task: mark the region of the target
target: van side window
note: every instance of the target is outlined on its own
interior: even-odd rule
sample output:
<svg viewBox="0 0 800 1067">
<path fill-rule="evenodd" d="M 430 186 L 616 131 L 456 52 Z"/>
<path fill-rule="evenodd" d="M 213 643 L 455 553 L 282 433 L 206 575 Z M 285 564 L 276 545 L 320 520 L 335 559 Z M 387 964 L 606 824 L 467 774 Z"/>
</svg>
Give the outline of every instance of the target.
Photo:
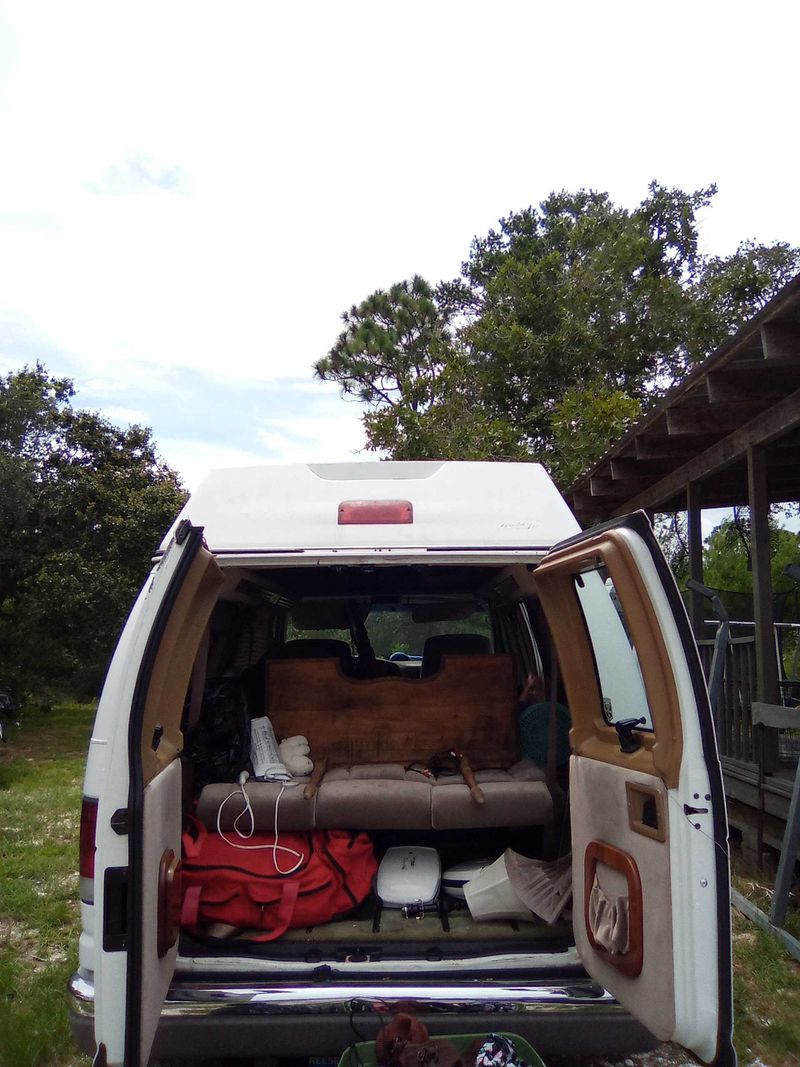
<svg viewBox="0 0 800 1067">
<path fill-rule="evenodd" d="M 652 719 L 636 650 L 630 635 L 622 606 L 613 583 L 605 570 L 601 568 L 575 575 L 575 589 L 589 635 L 602 695 L 602 714 L 605 721 L 610 724 L 628 718 L 644 718 L 643 729 L 652 730 Z"/>
<path fill-rule="evenodd" d="M 515 679 L 519 689 L 529 675 L 543 676 L 545 672 L 541 655 L 535 639 L 528 611 L 523 602 L 495 607 L 494 620 L 499 639 L 498 646 L 501 650 L 511 654 L 515 667 Z"/>
</svg>

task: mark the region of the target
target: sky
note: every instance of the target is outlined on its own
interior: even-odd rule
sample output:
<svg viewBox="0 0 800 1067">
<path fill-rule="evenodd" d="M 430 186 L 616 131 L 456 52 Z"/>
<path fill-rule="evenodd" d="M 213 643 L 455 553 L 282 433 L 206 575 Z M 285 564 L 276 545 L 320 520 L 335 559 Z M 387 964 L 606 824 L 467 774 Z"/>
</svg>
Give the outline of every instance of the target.
<svg viewBox="0 0 800 1067">
<path fill-rule="evenodd" d="M 798 141 L 793 134 L 800 4 L 770 2 L 530 2 L 451 0 L 221 3 L 0 0 L 0 374 L 40 360 L 50 372 L 74 379 L 77 405 L 99 411 L 115 422 L 150 425 L 160 453 L 192 488 L 208 466 L 364 458 L 359 406 L 313 378 L 312 365 L 337 340 L 340 313 L 372 292 L 419 272 L 433 281 L 456 276 L 474 235 L 486 233 L 501 216 L 542 200 L 552 189 L 600 188 L 629 208 L 645 198 L 650 180 L 691 190 L 716 181 L 720 191 L 701 221 L 704 251 L 725 255 L 744 239 L 800 243 Z"/>
</svg>

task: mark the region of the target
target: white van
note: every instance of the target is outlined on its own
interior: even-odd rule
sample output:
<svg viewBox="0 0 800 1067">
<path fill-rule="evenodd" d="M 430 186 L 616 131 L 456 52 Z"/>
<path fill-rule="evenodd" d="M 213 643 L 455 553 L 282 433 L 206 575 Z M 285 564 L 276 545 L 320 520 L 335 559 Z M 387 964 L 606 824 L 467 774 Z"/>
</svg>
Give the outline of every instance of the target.
<svg viewBox="0 0 800 1067">
<path fill-rule="evenodd" d="M 150 1056 L 335 1055 L 399 1008 L 415 1010 L 433 1033 L 516 1031 L 541 1051 L 617 1053 L 677 1040 L 708 1063 L 733 1064 L 728 848 L 723 788 L 705 685 L 682 601 L 643 513 L 583 533 L 541 466 L 515 463 L 386 462 L 251 468 L 212 472 L 190 499 L 168 537 L 120 638 L 102 693 L 88 757 L 81 835 L 82 923 L 79 970 L 71 981 L 72 1030 L 97 1064 L 145 1064 Z M 396 911 L 378 920 L 369 900 L 350 915 L 260 943 L 239 929 L 181 929 L 181 839 L 189 815 L 211 834 L 232 829 L 240 792 L 258 831 L 360 830 L 370 836 L 378 859 L 396 845 L 435 848 L 445 866 L 458 871 L 496 859 L 509 849 L 532 860 L 572 853 L 572 909 L 553 922 L 475 919 L 462 904 L 416 917 Z M 202 725 L 208 695 L 221 679 L 247 689 L 250 716 L 269 716 L 278 735 L 307 735 L 316 767 L 315 788 L 280 791 L 274 782 L 248 780 L 224 759 L 211 774 L 191 742 Z M 552 696 L 531 731 L 521 732 L 519 694 L 530 674 L 546 679 Z M 431 756 L 442 748 L 465 753 L 485 797 L 476 804 L 466 773 L 438 777 Z M 559 767 L 558 747 L 568 738 L 568 766 Z M 558 732 L 563 708 L 569 708 L 569 735 Z"/>
</svg>

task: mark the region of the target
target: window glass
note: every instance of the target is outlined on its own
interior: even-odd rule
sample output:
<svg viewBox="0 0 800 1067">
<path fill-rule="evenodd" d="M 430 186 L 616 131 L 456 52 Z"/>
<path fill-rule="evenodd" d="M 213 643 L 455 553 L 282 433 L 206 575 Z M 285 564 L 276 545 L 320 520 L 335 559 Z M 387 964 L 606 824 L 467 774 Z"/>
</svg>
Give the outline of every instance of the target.
<svg viewBox="0 0 800 1067">
<path fill-rule="evenodd" d="M 603 567 L 575 576 L 576 592 L 586 623 L 593 650 L 602 696 L 602 714 L 606 722 L 611 723 L 630 718 L 645 718 L 641 728 L 652 729 L 652 720 L 637 653 L 629 632 L 622 606 L 612 581 Z"/>
<path fill-rule="evenodd" d="M 330 629 L 316 629 L 312 630 L 300 628 L 290 617 L 287 622 L 286 633 L 286 641 L 298 639 L 329 639 L 340 640 L 350 645 L 352 640 L 349 630 L 329 628 Z"/>
<path fill-rule="evenodd" d="M 366 625 L 372 647 L 379 658 L 389 658 L 397 652 L 415 658 L 421 658 L 427 638 L 435 635 L 467 633 L 484 635 L 491 641 L 492 634 L 488 613 L 480 609 L 463 618 L 432 622 L 414 622 L 411 609 L 407 604 L 396 607 L 373 606 L 367 619 Z"/>
<path fill-rule="evenodd" d="M 462 618 L 431 622 L 413 621 L 411 604 L 397 605 L 373 605 L 367 617 L 365 625 L 373 651 L 378 658 L 388 659 L 394 654 L 399 659 L 421 659 L 427 638 L 439 634 L 473 633 L 483 635 L 492 640 L 491 622 L 487 610 L 479 609 Z M 352 644 L 351 633 L 342 629 L 308 630 L 299 628 L 291 618 L 287 623 L 286 639 L 305 638 L 334 638 Z"/>
</svg>

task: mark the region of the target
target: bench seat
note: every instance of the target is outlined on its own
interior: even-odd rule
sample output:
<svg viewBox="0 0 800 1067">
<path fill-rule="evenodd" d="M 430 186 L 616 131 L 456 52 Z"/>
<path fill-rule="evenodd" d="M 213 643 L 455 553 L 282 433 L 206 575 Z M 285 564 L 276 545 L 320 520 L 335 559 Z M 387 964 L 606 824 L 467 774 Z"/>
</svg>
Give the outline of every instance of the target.
<svg viewBox="0 0 800 1067">
<path fill-rule="evenodd" d="M 366 830 L 389 829 L 444 829 L 546 825 L 553 816 L 552 801 L 543 770 L 530 760 L 522 759 L 508 769 L 484 769 L 475 774 L 486 799 L 481 806 L 473 800 L 461 774 L 431 778 L 400 764 L 358 764 L 348 767 L 334 767 L 326 773 L 314 798 L 305 801 L 302 782 L 284 790 L 279 802 L 278 825 L 280 830 L 341 829 Z M 219 806 L 224 803 L 220 820 L 222 831 L 231 832 L 235 819 L 245 810 L 239 787 L 224 782 L 205 786 L 198 801 L 197 816 L 210 831 L 216 829 Z M 280 785 L 250 780 L 244 787 L 250 800 L 257 831 L 272 830 Z M 249 820 L 245 815 L 238 825 L 243 832 L 249 829 Z"/>
</svg>

